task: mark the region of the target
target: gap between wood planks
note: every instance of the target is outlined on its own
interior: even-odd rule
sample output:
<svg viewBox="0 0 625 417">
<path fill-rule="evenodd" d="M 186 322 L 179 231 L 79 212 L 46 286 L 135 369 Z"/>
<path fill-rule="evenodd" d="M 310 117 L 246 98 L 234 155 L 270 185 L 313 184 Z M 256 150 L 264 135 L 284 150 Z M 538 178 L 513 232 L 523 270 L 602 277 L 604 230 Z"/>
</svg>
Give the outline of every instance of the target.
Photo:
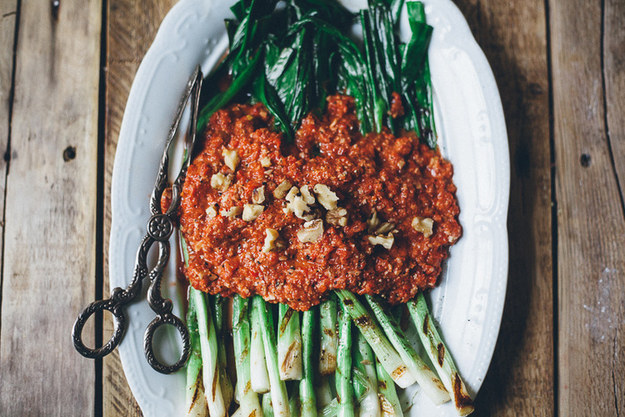
<svg viewBox="0 0 625 417">
<path fill-rule="evenodd" d="M 606 9 L 605 4 L 605 0 L 601 0 L 601 18 L 600 41 L 601 80 L 601 86 L 603 98 L 603 120 L 606 136 L 612 172 L 614 176 L 619 193 L 622 212 L 625 220 L 625 203 L 623 194 L 623 190 L 621 185 L 616 167 L 613 148 L 611 140 L 608 117 L 608 103 L 606 84 L 605 50 L 605 38 L 606 34 L 605 27 Z"/>
<path fill-rule="evenodd" d="M 11 144 L 12 126 L 11 122 L 13 113 L 13 105 L 15 90 L 16 58 L 16 53 L 18 42 L 18 30 L 21 4 L 21 0 L 17 0 L 15 12 L 3 14 L 3 18 L 13 15 L 15 20 L 13 40 L 11 66 L 11 78 L 8 102 L 7 127 L 7 139 L 6 148 L 3 157 L 6 165 L 3 179 L 4 187 L 3 192 L 1 228 L 0 251 L 1 249 L 0 260 L 2 264 L 0 267 L 0 331 L 2 324 L 1 316 L 2 310 L 2 293 L 4 277 L 4 255 L 6 206 L 7 188 L 6 186 L 9 172 L 11 155 Z"/>
<path fill-rule="evenodd" d="M 96 263 L 95 280 L 95 300 L 100 300 L 104 298 L 103 290 L 104 282 L 104 249 L 104 226 L 105 166 L 106 118 L 107 114 L 106 99 L 107 45 L 107 16 L 108 0 L 102 0 L 100 47 L 100 61 L 98 115 L 97 175 L 96 184 L 97 195 L 96 200 L 96 235 L 95 255 Z M 102 358 L 95 359 L 94 416 L 103 416 L 103 362 Z M 99 313 L 96 317 L 95 330 L 95 344 L 100 347 L 103 343 L 103 314 Z"/>
<path fill-rule="evenodd" d="M 552 319 L 553 355 L 553 406 L 554 416 L 559 416 L 559 400 L 558 402 L 559 376 L 558 333 L 559 329 L 557 316 L 559 307 L 558 298 L 558 219 L 557 215 L 558 211 L 556 188 L 556 168 L 555 151 L 554 116 L 553 112 L 554 106 L 552 59 L 551 54 L 551 38 L 550 15 L 549 0 L 544 0 L 545 9 L 546 41 L 547 76 L 549 81 L 548 86 L 549 116 L 549 136 L 550 158 L 551 169 L 550 173 L 551 199 L 552 271 Z"/>
</svg>

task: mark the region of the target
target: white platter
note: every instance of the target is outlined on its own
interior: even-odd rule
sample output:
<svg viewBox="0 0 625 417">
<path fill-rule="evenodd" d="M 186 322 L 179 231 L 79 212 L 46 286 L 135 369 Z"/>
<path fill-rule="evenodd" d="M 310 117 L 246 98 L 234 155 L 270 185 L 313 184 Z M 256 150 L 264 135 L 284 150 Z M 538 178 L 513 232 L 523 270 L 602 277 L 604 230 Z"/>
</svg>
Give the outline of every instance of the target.
<svg viewBox="0 0 625 417">
<path fill-rule="evenodd" d="M 440 286 L 429 294 L 434 316 L 472 395 L 477 394 L 487 371 L 498 335 L 507 283 L 508 247 L 506 224 L 509 189 L 509 158 L 506 129 L 500 99 L 491 69 L 474 39 L 464 18 L 450 0 L 425 0 L 427 20 L 435 28 L 429 53 L 441 150 L 454 166 L 463 236 L 452 249 Z M 149 199 L 167 133 L 186 81 L 198 63 L 206 74 L 228 46 L 222 19 L 230 15 L 230 1 L 206 0 L 181 0 L 166 16 L 151 47 L 140 65 L 130 92 L 121 128 L 112 180 L 112 223 L 110 243 L 110 286 L 126 287 L 131 281 L 135 255 L 149 217 Z M 146 417 L 183 415 L 185 378 L 183 371 L 170 375 L 159 374 L 148 365 L 143 354 L 143 336 L 145 329 L 155 315 L 144 301 L 129 306 L 129 328 L 119 348 L 122 364 L 133 394 Z M 436 407 L 416 389 L 405 394 L 404 399 L 414 403 L 408 415 L 456 416 L 452 403 Z M 164 285 L 164 295 L 174 298 L 178 316 L 181 310 L 181 301 L 176 289 L 174 274 L 169 273 L 171 285 Z M 165 335 L 162 345 L 166 355 L 173 359 L 177 350 L 177 338 Z M 404 33 L 408 28 L 405 19 L 401 26 Z"/>
</svg>

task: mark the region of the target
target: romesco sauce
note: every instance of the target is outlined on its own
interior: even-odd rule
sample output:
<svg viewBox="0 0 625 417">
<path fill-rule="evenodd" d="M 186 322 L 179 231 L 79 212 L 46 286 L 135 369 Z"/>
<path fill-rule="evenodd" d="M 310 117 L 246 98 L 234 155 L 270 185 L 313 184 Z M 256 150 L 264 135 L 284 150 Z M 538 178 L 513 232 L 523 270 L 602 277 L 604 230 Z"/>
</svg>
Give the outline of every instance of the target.
<svg viewBox="0 0 625 417">
<path fill-rule="evenodd" d="M 395 137 L 387 130 L 362 136 L 352 98 L 340 94 L 328 98 L 327 109 L 321 117 L 311 113 L 303 120 L 293 143 L 287 143 L 273 127 L 273 120 L 262 105 L 235 104 L 214 114 L 205 130 L 203 143 L 188 171 L 182 194 L 180 213 L 181 231 L 188 244 L 189 263 L 184 272 L 192 286 L 200 290 L 227 296 L 237 293 L 245 297 L 258 293 L 267 301 L 284 303 L 298 310 L 305 310 L 318 303 L 333 289 L 346 289 L 359 294 L 378 294 L 392 304 L 409 301 L 420 290 L 435 286 L 450 248 L 463 233 L 458 220 L 459 209 L 452 180 L 452 164 L 418 140 L 413 132 Z M 335 204 L 342 214 L 341 219 L 332 218 L 314 186 L 324 185 L 339 198 Z M 295 194 L 308 201 L 305 212 L 294 213 L 290 202 Z M 313 223 L 324 230 L 311 239 L 302 239 L 301 231 Z M 276 190 L 281 184 L 296 187 L 290 197 Z M 272 244 L 268 246 L 268 228 L 276 232 Z"/>
</svg>

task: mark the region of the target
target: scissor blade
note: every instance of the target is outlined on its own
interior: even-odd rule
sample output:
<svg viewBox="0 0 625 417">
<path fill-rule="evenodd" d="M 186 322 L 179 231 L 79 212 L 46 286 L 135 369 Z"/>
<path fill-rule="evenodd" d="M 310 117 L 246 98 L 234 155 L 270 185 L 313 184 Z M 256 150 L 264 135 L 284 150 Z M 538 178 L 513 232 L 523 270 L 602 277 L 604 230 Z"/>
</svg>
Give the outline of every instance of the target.
<svg viewBox="0 0 625 417">
<path fill-rule="evenodd" d="M 161 213 L 160 201 L 163 191 L 168 185 L 169 152 L 181 122 L 189 98 L 193 95 L 193 99 L 191 105 L 192 115 L 192 124 L 191 129 L 193 138 L 195 135 L 197 120 L 197 109 L 199 101 L 199 86 L 201 85 L 202 77 L 200 66 L 197 66 L 190 77 L 178 106 L 174 120 L 170 129 L 163 153 L 157 177 L 150 204 L 152 213 L 153 214 Z M 183 171 L 186 171 L 186 166 L 183 166 Z"/>
</svg>

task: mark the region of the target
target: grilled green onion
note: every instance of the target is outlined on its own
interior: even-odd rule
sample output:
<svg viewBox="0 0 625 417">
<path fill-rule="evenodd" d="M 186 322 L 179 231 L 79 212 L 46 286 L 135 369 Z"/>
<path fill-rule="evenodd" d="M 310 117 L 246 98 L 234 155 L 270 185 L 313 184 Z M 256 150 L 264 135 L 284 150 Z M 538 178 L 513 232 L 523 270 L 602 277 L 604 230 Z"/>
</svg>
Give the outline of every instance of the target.
<svg viewBox="0 0 625 417">
<path fill-rule="evenodd" d="M 380 304 L 373 296 L 367 295 L 366 299 L 379 323 L 384 330 L 391 343 L 395 348 L 410 371 L 415 376 L 418 383 L 431 400 L 436 404 L 440 404 L 449 401 L 450 397 L 443 384 L 437 376 L 421 359 L 396 323 L 394 318 L 390 315 L 386 313 Z"/>
<path fill-rule="evenodd" d="M 431 316 L 423 293 L 419 292 L 416 299 L 408 302 L 408 308 L 417 329 L 418 334 L 425 349 L 445 386 L 454 398 L 454 402 L 457 412 L 462 416 L 470 414 L 474 411 L 474 407 L 472 399 L 468 392 L 448 349 L 442 340 L 435 326 Z"/>
</svg>

